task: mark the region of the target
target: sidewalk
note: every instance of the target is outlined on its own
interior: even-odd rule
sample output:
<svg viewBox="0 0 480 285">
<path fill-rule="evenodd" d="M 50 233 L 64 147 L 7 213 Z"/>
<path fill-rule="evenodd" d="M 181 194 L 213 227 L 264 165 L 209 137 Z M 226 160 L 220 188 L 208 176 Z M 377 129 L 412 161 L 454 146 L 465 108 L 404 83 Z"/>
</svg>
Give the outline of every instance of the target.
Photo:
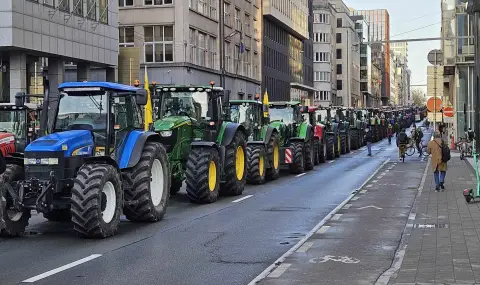
<svg viewBox="0 0 480 285">
<path fill-rule="evenodd" d="M 402 261 L 399 270 L 394 273 L 388 284 L 395 285 L 420 284 L 480 284 L 480 203 L 467 204 L 462 193 L 463 189 L 475 187 L 474 176 L 472 169 L 465 161 L 461 161 L 458 156 L 454 155 L 449 163 L 445 185 L 447 191 L 438 193 L 434 191 L 435 185 L 432 171 L 428 168 L 428 173 L 423 190 L 417 198 L 418 207 L 415 214 L 415 219 L 411 225 L 411 230 L 406 232 L 407 242 L 405 254 L 402 259 L 401 253 L 396 255 Z"/>
</svg>

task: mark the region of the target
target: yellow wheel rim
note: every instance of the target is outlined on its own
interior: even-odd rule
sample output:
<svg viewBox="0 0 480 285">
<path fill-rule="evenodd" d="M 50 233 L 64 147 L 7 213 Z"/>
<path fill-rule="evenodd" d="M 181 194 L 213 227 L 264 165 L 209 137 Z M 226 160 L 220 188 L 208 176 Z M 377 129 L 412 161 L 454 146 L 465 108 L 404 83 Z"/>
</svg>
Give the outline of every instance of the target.
<svg viewBox="0 0 480 285">
<path fill-rule="evenodd" d="M 259 175 L 262 176 L 263 176 L 264 172 L 264 158 L 262 155 L 259 159 Z"/>
<path fill-rule="evenodd" d="M 209 189 L 210 191 L 214 191 L 216 187 L 217 177 L 217 172 L 216 165 L 214 161 L 210 161 L 209 165 L 208 182 Z"/>
<path fill-rule="evenodd" d="M 278 169 L 279 167 L 279 149 L 278 145 L 275 145 L 273 151 L 273 163 L 274 169 Z"/>
<path fill-rule="evenodd" d="M 342 148 L 341 147 L 341 141 L 339 136 L 338 138 L 338 149 Z"/>
<path fill-rule="evenodd" d="M 235 168 L 236 172 L 236 176 L 238 180 L 242 180 L 244 175 L 245 165 L 245 160 L 244 151 L 242 146 L 238 146 L 236 152 Z"/>
</svg>

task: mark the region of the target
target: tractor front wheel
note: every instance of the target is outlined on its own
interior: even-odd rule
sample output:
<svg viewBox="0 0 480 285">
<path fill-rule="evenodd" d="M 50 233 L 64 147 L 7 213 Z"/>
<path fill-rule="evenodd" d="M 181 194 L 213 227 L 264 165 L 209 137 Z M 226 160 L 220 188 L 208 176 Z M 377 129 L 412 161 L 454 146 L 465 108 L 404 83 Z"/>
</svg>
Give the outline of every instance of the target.
<svg viewBox="0 0 480 285">
<path fill-rule="evenodd" d="M 265 173 L 266 175 L 265 166 L 265 151 L 263 146 L 256 145 L 252 145 L 247 147 L 247 183 L 257 185 L 265 183 Z"/>
<path fill-rule="evenodd" d="M 338 158 L 340 157 L 341 153 L 341 139 L 340 135 L 338 135 L 336 136 L 335 151 L 335 157 Z"/>
<path fill-rule="evenodd" d="M 326 144 L 327 158 L 328 160 L 332 160 L 335 159 L 336 153 L 336 146 L 335 148 L 336 143 L 335 136 L 330 134 L 328 135 L 327 136 Z"/>
<path fill-rule="evenodd" d="M 299 174 L 303 173 L 305 169 L 304 148 L 304 143 L 302 142 L 292 142 L 291 144 L 290 142 L 290 147 L 293 151 L 293 161 L 290 165 L 289 169 L 292 174 Z"/>
<path fill-rule="evenodd" d="M 322 150 L 322 147 L 319 140 L 317 139 L 315 139 L 314 144 L 314 165 L 319 165 L 320 163 L 320 158 Z"/>
<path fill-rule="evenodd" d="M 351 137 L 350 133 L 347 133 L 346 136 L 346 152 L 349 153 L 351 152 Z"/>
<path fill-rule="evenodd" d="M 342 133 L 340 136 L 340 153 L 342 154 L 346 154 L 347 152 L 347 140 L 346 133 Z"/>
<path fill-rule="evenodd" d="M 187 162 L 186 177 L 186 188 L 187 196 L 191 202 L 206 204 L 215 202 L 218 198 L 220 185 L 220 161 L 218 152 L 216 149 L 199 147 L 200 148 L 194 148 L 189 154 Z"/>
<path fill-rule="evenodd" d="M 267 179 L 271 180 L 275 180 L 279 178 L 280 174 L 280 148 L 278 139 L 277 134 L 273 133 L 268 143 L 267 149 L 268 157 L 270 164 L 270 168 L 267 169 L 266 175 Z"/>
<path fill-rule="evenodd" d="M 88 238 L 105 238 L 114 235 L 118 229 L 123 201 L 123 194 L 121 182 L 119 174 L 115 167 L 107 164 L 85 164 L 79 169 L 72 188 L 71 208 L 72 220 L 74 226 L 74 230 L 78 235 Z"/>
<path fill-rule="evenodd" d="M 220 194 L 226 196 L 234 196 L 241 195 L 244 189 L 246 182 L 247 171 L 246 170 L 246 142 L 244 136 L 241 132 L 237 131 L 232 141 L 226 148 L 225 160 L 224 165 L 224 175 L 225 173 L 224 181 L 221 185 L 220 190 Z"/>
<path fill-rule="evenodd" d="M 314 169 L 314 154 L 315 153 L 314 149 L 314 145 L 312 139 L 310 139 L 310 141 L 305 143 L 304 145 L 305 151 L 305 170 L 309 171 Z"/>
<path fill-rule="evenodd" d="M 139 161 L 133 168 L 124 173 L 126 185 L 125 196 L 126 205 L 124 207 L 124 213 L 127 218 L 132 221 L 145 222 L 156 222 L 162 219 L 166 212 L 168 204 L 171 181 L 168 158 L 165 148 L 161 144 L 154 142 L 146 142 Z"/>
<path fill-rule="evenodd" d="M 351 149 L 353 150 L 357 150 L 359 147 L 360 142 L 359 141 L 359 134 L 358 130 L 351 130 Z"/>
<path fill-rule="evenodd" d="M 13 204 L 13 199 L 4 187 L 4 191 L 0 197 L 1 200 L 2 195 L 6 201 L 5 205 L 2 209 L 3 213 L 4 227 L 2 230 L 0 227 L 0 235 L 6 237 L 11 237 L 18 236 L 22 235 L 25 231 L 25 229 L 28 225 L 29 218 L 31 217 L 31 211 L 28 209 L 24 209 L 20 211 L 16 210 L 12 208 Z M 24 168 L 20 166 L 16 165 L 7 165 L 5 172 L 2 174 L 0 179 L 1 183 L 6 183 L 11 184 L 24 179 Z"/>
</svg>

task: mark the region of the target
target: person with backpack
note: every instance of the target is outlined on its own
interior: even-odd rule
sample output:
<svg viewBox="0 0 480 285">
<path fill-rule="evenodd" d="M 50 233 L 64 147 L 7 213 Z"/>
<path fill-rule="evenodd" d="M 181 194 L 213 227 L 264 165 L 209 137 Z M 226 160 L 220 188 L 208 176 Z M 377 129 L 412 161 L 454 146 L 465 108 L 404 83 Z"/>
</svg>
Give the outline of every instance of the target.
<svg viewBox="0 0 480 285">
<path fill-rule="evenodd" d="M 368 156 L 372 156 L 371 146 L 372 146 L 373 139 L 373 135 L 369 128 L 366 128 L 365 131 L 365 142 L 367 143 L 368 155 Z"/>
<path fill-rule="evenodd" d="M 427 151 L 431 156 L 431 163 L 432 169 L 434 173 L 434 176 L 436 187 L 435 189 L 437 192 L 445 189 L 444 182 L 446 174 L 447 168 L 447 163 L 450 159 L 450 150 L 447 144 L 443 140 L 440 132 L 434 132 L 434 139 L 429 142 L 427 146 Z"/>
<path fill-rule="evenodd" d="M 422 145 L 423 132 L 422 132 L 420 127 L 418 128 L 417 129 L 415 125 L 413 127 L 412 134 L 412 138 L 414 139 L 417 149 L 419 153 L 419 157 L 422 157 L 423 153 L 422 152 Z"/>
<path fill-rule="evenodd" d="M 405 154 L 407 144 L 408 144 L 409 139 L 407 133 L 406 135 L 406 130 L 404 127 L 398 134 L 396 138 L 396 144 L 399 150 L 399 161 L 400 159 L 401 161 Z"/>
</svg>

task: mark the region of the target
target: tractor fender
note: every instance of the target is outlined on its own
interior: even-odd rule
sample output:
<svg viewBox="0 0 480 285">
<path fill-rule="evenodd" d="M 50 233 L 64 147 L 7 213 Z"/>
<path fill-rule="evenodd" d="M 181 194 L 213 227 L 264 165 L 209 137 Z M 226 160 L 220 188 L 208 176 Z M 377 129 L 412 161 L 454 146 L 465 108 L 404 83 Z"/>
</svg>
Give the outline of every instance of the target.
<svg viewBox="0 0 480 285">
<path fill-rule="evenodd" d="M 151 141 L 160 142 L 160 137 L 157 133 L 148 131 L 147 132 L 136 130 L 135 131 L 131 131 L 126 139 L 118 160 L 119 162 L 118 164 L 120 169 L 130 168 L 135 166 L 139 162 L 144 146 L 147 141 Z"/>
<path fill-rule="evenodd" d="M 23 156 L 12 156 L 11 155 L 3 157 L 3 155 L 1 160 L 5 160 L 4 161 L 7 165 L 10 164 L 18 165 L 23 167 L 24 165 L 24 160 Z"/>
<path fill-rule="evenodd" d="M 193 148 L 205 147 L 209 147 L 213 148 L 218 149 L 218 144 L 216 142 L 204 141 L 194 141 L 189 145 Z"/>
<path fill-rule="evenodd" d="M 289 143 L 294 142 L 306 142 L 306 139 L 301 137 L 293 137 L 289 139 Z"/>
<path fill-rule="evenodd" d="M 264 139 L 264 143 L 267 144 L 268 144 L 274 132 L 278 133 L 278 130 L 275 128 L 271 126 L 270 125 L 267 129 Z"/>
<path fill-rule="evenodd" d="M 246 134 L 247 133 L 245 127 L 242 125 L 234 123 L 229 123 L 228 125 L 227 123 L 224 131 L 222 141 L 219 143 L 223 146 L 228 146 L 232 141 L 237 131 L 241 131 L 245 136 L 245 138 L 247 137 Z"/>
<path fill-rule="evenodd" d="M 96 163 L 107 164 L 112 166 L 119 170 L 119 166 L 116 160 L 109 156 L 93 156 L 91 157 L 84 157 L 83 159 L 84 163 Z"/>
<path fill-rule="evenodd" d="M 258 145 L 265 146 L 265 142 L 263 141 L 248 141 L 247 144 L 247 146 L 254 145 Z"/>
</svg>

